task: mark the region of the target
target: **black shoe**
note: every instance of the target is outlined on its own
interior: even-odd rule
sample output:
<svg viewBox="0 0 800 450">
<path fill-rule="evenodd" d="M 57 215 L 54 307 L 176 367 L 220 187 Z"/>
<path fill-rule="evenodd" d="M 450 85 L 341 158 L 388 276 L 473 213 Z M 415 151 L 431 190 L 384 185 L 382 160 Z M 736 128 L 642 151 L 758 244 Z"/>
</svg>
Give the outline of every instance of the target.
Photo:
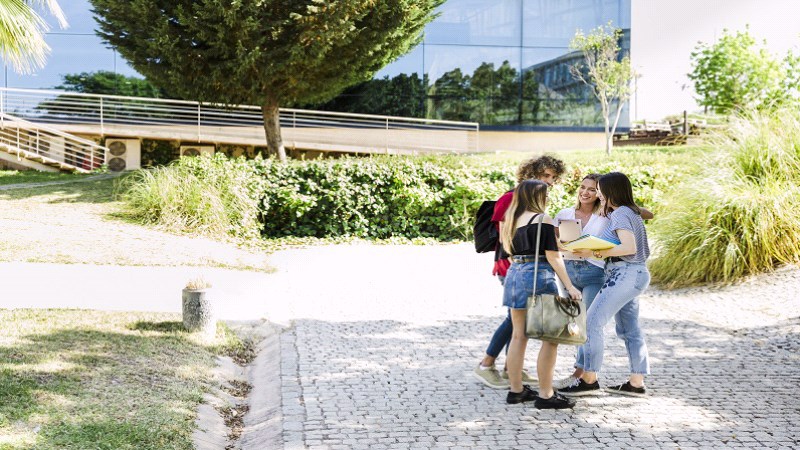
<svg viewBox="0 0 800 450">
<path fill-rule="evenodd" d="M 569 397 L 578 396 L 594 395 L 600 391 L 599 381 L 590 384 L 586 382 L 583 379 L 579 378 L 566 388 L 558 389 L 557 392 Z"/>
<path fill-rule="evenodd" d="M 646 391 L 645 387 L 635 387 L 631 385 L 629 381 L 628 381 L 623 384 L 614 386 L 607 387 L 606 391 L 617 394 L 625 395 L 629 396 L 642 397 L 646 396 Z"/>
<path fill-rule="evenodd" d="M 522 392 L 516 393 L 509 391 L 507 397 L 507 404 L 515 404 L 537 400 L 538 396 L 537 392 L 532 389 L 528 386 L 524 384 Z"/>
<path fill-rule="evenodd" d="M 539 397 L 537 397 L 534 403 L 535 408 L 540 409 L 566 409 L 573 408 L 576 404 L 575 400 L 566 397 L 556 392 L 550 397 L 546 399 Z"/>
</svg>

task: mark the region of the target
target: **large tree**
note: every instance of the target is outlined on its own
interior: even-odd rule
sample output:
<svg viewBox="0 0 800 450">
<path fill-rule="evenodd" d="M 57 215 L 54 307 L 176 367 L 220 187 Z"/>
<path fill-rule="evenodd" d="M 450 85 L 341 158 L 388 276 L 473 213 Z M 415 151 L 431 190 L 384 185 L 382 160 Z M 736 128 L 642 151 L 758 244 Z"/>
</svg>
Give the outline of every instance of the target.
<svg viewBox="0 0 800 450">
<path fill-rule="evenodd" d="M 146 80 L 140 78 L 118 74 L 114 72 L 100 70 L 102 71 L 74 73 L 62 75 L 63 83 L 55 88 L 58 89 L 83 93 L 157 98 L 167 97 L 163 90 L 157 88 Z"/>
<path fill-rule="evenodd" d="M 699 43 L 691 54 L 692 71 L 688 76 L 693 81 L 699 104 L 723 114 L 738 110 L 754 108 L 765 109 L 786 104 L 797 99 L 800 85 L 800 59 L 790 51 L 782 61 L 766 50 L 765 45 L 760 45 L 747 29 L 733 34 L 727 30 L 723 30 L 722 37 L 714 44 Z"/>
<path fill-rule="evenodd" d="M 329 100 L 347 87 L 369 79 L 388 63 L 407 52 L 420 41 L 423 28 L 433 17 L 433 10 L 445 0 L 243 0 L 233 1 L 211 0 L 91 0 L 100 28 L 98 34 L 120 52 L 136 70 L 157 86 L 185 98 L 228 104 L 246 103 L 261 105 L 268 147 L 271 153 L 286 159 L 279 124 L 279 107 L 284 104 L 311 103 Z"/>
<path fill-rule="evenodd" d="M 570 48 L 579 51 L 583 54 L 583 61 L 570 67 L 572 75 L 592 88 L 593 93 L 600 103 L 603 118 L 606 141 L 606 153 L 610 156 L 613 145 L 613 136 L 619 121 L 624 104 L 632 94 L 631 83 L 635 75 L 632 69 L 629 56 L 622 54 L 619 42 L 622 37 L 622 30 L 609 24 L 598 27 L 585 34 L 579 29 L 570 44 Z"/>
<path fill-rule="evenodd" d="M 35 69 L 43 67 L 50 48 L 45 41 L 44 34 L 50 27 L 36 10 L 44 10 L 50 13 L 62 28 L 66 27 L 67 23 L 62 11 L 56 0 L 0 0 L 0 52 L 4 60 L 8 61 L 18 73 L 30 73 Z"/>
</svg>

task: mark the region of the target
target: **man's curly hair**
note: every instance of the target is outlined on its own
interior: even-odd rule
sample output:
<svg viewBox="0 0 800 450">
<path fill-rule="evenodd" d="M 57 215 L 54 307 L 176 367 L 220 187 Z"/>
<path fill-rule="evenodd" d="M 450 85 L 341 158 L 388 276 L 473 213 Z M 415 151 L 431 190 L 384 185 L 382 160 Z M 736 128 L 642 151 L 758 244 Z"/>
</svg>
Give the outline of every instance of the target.
<svg viewBox="0 0 800 450">
<path fill-rule="evenodd" d="M 546 169 L 550 169 L 554 171 L 557 177 L 561 177 L 566 169 L 564 162 L 550 155 L 544 155 L 530 159 L 521 163 L 517 171 L 517 181 L 520 183 L 525 180 L 532 179 L 537 179 L 543 174 Z"/>
</svg>

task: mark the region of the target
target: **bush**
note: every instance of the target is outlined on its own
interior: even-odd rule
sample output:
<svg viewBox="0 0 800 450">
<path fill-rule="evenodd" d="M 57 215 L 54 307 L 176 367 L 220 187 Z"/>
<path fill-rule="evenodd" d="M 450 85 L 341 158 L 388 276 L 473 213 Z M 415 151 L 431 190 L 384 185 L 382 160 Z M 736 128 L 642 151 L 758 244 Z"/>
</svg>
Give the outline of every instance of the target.
<svg viewBox="0 0 800 450">
<path fill-rule="evenodd" d="M 325 237 L 342 235 L 373 238 L 408 237 L 431 237 L 443 240 L 468 238 L 471 234 L 472 216 L 481 202 L 488 198 L 494 199 L 514 185 L 512 172 L 486 168 L 448 167 L 424 160 L 409 158 L 374 157 L 361 159 L 348 158 L 333 160 L 299 161 L 282 164 L 270 159 L 256 162 L 257 169 L 266 181 L 261 208 L 265 235 L 270 237 L 289 236 L 306 236 Z"/>
<path fill-rule="evenodd" d="M 773 113 L 754 113 L 733 119 L 728 129 L 712 139 L 712 144 L 721 151 L 715 159 L 707 161 L 705 170 L 698 182 L 686 183 L 669 198 L 663 216 L 655 225 L 660 246 L 658 258 L 650 265 L 655 279 L 673 287 L 703 282 L 730 281 L 745 275 L 767 271 L 780 264 L 796 262 L 800 259 L 800 223 L 790 213 L 800 207 L 800 112 L 784 110 Z"/>
<path fill-rule="evenodd" d="M 221 236 L 226 235 L 249 238 L 259 236 L 258 205 L 263 181 L 256 173 L 252 165 L 242 159 L 228 159 L 222 155 L 213 157 L 183 158 L 169 165 L 135 172 L 122 180 L 120 185 L 121 199 L 127 203 L 129 214 L 142 223 L 156 224 L 175 232 L 196 232 L 201 234 Z"/>
<path fill-rule="evenodd" d="M 498 158 L 493 155 L 347 158 L 279 163 L 272 159 L 230 160 L 219 154 L 212 158 L 183 158 L 169 166 L 139 173 L 127 179 L 123 198 L 127 201 L 134 216 L 146 223 L 156 223 L 176 231 L 198 230 L 208 234 L 228 234 L 247 237 L 262 234 L 268 237 L 332 237 L 347 236 L 384 239 L 396 237 L 447 240 L 470 240 L 474 215 L 482 201 L 495 199 L 515 185 L 515 175 L 519 160 L 529 155 L 517 155 L 513 158 Z M 563 182 L 551 190 L 549 208 L 551 214 L 574 203 L 576 190 L 585 174 L 623 170 L 631 177 L 639 202 L 656 212 L 664 190 L 670 187 L 680 174 L 670 166 L 674 159 L 681 161 L 681 157 L 671 153 L 644 151 L 619 152 L 612 160 L 601 154 L 580 154 L 586 161 L 568 162 L 570 169 Z"/>
</svg>

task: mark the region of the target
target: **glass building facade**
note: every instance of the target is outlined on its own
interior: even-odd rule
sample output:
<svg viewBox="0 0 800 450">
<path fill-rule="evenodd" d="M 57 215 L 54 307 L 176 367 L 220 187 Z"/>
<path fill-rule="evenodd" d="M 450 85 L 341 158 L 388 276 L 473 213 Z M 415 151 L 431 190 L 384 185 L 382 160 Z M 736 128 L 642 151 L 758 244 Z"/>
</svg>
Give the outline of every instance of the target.
<svg viewBox="0 0 800 450">
<path fill-rule="evenodd" d="M 585 32 L 609 22 L 625 31 L 621 46 L 626 53 L 630 50 L 631 0 L 497 0 L 489 2 L 482 0 L 448 0 L 439 10 L 440 16 L 426 27 L 423 43 L 379 73 L 378 78 L 387 76 L 391 78 L 400 74 L 425 74 L 426 93 L 424 111 L 428 118 L 476 121 L 493 128 L 522 129 L 594 129 L 602 125 L 602 117 L 597 102 L 588 88 L 571 77 L 569 67 L 582 59 L 580 54 L 569 50 L 569 43 L 579 28 Z M 620 121 L 620 127 L 628 126 L 627 106 Z"/>
<path fill-rule="evenodd" d="M 439 8 L 439 16 L 425 28 L 423 42 L 412 51 L 380 71 L 372 82 L 348 90 L 340 97 L 324 105 L 301 105 L 321 109 L 480 122 L 483 127 L 516 130 L 539 129 L 596 129 L 603 124 L 599 106 L 588 88 L 572 78 L 568 67 L 581 59 L 580 55 L 569 50 L 569 43 L 577 29 L 587 31 L 609 22 L 625 31 L 622 47 L 627 51 L 630 45 L 631 0 L 448 0 Z M 54 30 L 46 36 L 53 50 L 46 67 L 31 75 L 17 75 L 6 66 L 4 81 L 5 87 L 52 88 L 61 84 L 63 75 L 103 70 L 131 76 L 139 76 L 116 52 L 104 45 L 94 31 L 96 27 L 88 0 L 73 0 L 62 4 L 70 24 L 68 30 Z M 624 129 L 628 124 L 627 106 L 619 123 Z"/>
</svg>

